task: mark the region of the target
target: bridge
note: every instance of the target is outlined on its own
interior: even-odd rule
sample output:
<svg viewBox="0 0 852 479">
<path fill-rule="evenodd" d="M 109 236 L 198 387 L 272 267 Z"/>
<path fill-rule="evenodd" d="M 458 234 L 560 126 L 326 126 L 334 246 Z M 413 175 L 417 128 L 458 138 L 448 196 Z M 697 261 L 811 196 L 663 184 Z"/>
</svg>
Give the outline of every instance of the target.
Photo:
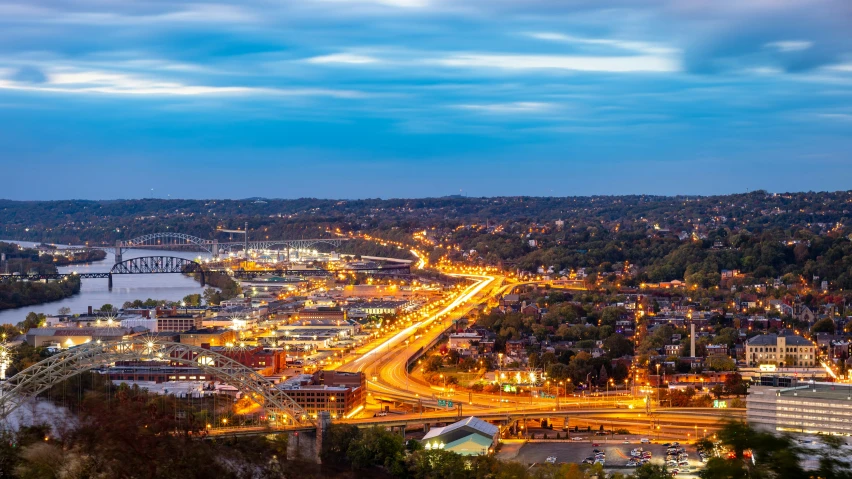
<svg viewBox="0 0 852 479">
<path fill-rule="evenodd" d="M 199 273 L 201 286 L 205 286 L 205 271 L 200 263 L 185 258 L 166 256 L 150 256 L 130 259 L 115 264 L 109 272 L 77 273 L 48 273 L 14 274 L 0 274 L 0 279 L 27 280 L 42 280 L 61 279 L 74 276 L 81 278 L 95 278 L 108 279 L 110 290 L 113 285 L 113 275 L 120 274 L 162 274 L 185 273 Z"/>
<path fill-rule="evenodd" d="M 172 363 L 197 368 L 248 395 L 266 411 L 266 417 L 272 427 L 284 428 L 293 427 L 312 427 L 315 423 L 302 407 L 270 381 L 252 369 L 228 357 L 211 350 L 180 343 L 158 341 L 156 337 L 139 337 L 116 341 L 94 341 L 71 348 L 49 357 L 19 372 L 0 385 L 0 420 L 4 420 L 16 409 L 33 400 L 40 394 L 78 374 L 122 361 L 168 361 Z"/>
<path fill-rule="evenodd" d="M 129 249 L 188 249 L 211 253 L 215 259 L 221 254 L 236 251 L 285 250 L 288 258 L 290 249 L 301 250 L 306 250 L 318 244 L 327 244 L 336 248 L 343 244 L 349 238 L 322 238 L 283 240 L 248 240 L 246 233 L 238 230 L 223 230 L 242 233 L 247 237 L 241 242 L 219 242 L 218 239 L 209 240 L 187 234 L 172 232 L 148 234 L 124 241 L 116 241 L 115 250 L 116 263 L 122 262 L 122 251 Z"/>
<path fill-rule="evenodd" d="M 109 272 L 75 273 L 38 273 L 16 274 L 0 274 L 0 280 L 57 280 L 74 276 L 84 279 L 98 278 L 103 279 L 108 279 L 110 290 L 113 285 L 113 275 L 136 274 L 149 274 L 198 273 L 202 288 L 206 284 L 205 273 L 220 273 L 241 279 L 250 279 L 268 275 L 281 276 L 320 277 L 327 277 L 342 274 L 365 274 L 373 276 L 391 275 L 389 276 L 410 275 L 410 264 L 406 263 L 371 267 L 331 269 L 286 269 L 264 270 L 242 270 L 206 269 L 198 262 L 184 258 L 168 256 L 147 256 L 125 260 L 114 265 Z"/>
</svg>

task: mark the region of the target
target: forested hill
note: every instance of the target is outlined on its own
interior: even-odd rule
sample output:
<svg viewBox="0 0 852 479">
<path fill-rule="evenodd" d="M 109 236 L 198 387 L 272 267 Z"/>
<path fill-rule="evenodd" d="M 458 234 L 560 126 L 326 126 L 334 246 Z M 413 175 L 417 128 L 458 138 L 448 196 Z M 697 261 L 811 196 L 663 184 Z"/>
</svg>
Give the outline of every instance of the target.
<svg viewBox="0 0 852 479">
<path fill-rule="evenodd" d="M 107 243 L 147 233 L 171 230 L 210 238 L 217 227 L 240 228 L 248 221 L 251 235 L 294 238 L 319 236 L 329 228 L 343 227 L 353 230 L 398 228 L 406 230 L 427 226 L 454 227 L 473 223 L 550 222 L 561 219 L 569 223 L 639 225 L 657 225 L 662 228 L 689 229 L 694 225 L 712 222 L 714 227 L 755 231 L 767 228 L 790 228 L 827 229 L 852 222 L 852 191 L 839 192 L 770 194 L 761 190 L 747 194 L 701 197 L 626 196 L 554 197 L 505 197 L 483 198 L 456 197 L 405 199 L 324 200 L 320 199 L 172 200 L 149 199 L 104 201 L 75 200 L 40 202 L 0 200 L 0 237 L 24 240 L 75 243 L 87 241 Z"/>
</svg>

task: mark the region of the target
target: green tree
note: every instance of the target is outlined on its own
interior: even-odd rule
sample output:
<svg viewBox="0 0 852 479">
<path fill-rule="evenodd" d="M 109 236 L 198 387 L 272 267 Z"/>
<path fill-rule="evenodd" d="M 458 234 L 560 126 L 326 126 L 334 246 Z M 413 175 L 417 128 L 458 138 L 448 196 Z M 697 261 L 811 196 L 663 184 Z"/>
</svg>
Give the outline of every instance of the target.
<svg viewBox="0 0 852 479">
<path fill-rule="evenodd" d="M 392 472 L 400 470 L 405 455 L 405 443 L 401 436 L 388 431 L 383 428 L 376 426 L 362 431 L 359 437 L 351 441 L 346 454 L 353 467 L 357 469 L 366 468 L 372 466 L 381 466 Z"/>
<path fill-rule="evenodd" d="M 201 294 L 191 294 L 184 297 L 182 301 L 186 306 L 193 307 L 197 307 L 201 306 L 202 298 Z"/>
<path fill-rule="evenodd" d="M 635 479 L 673 479 L 674 476 L 667 470 L 665 466 L 656 465 L 648 463 L 638 467 L 631 477 Z"/>
</svg>

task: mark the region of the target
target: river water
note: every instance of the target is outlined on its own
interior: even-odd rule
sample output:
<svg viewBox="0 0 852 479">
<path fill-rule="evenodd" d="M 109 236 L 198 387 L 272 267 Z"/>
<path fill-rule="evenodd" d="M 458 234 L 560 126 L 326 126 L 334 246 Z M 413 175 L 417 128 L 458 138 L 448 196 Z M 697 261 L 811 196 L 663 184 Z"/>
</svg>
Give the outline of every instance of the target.
<svg viewBox="0 0 852 479">
<path fill-rule="evenodd" d="M 119 308 L 126 301 L 151 299 L 177 301 L 190 294 L 200 293 L 204 290 L 195 280 L 180 274 L 142 274 L 138 275 L 113 275 L 113 289 L 109 291 L 107 279 L 82 279 L 81 292 L 63 300 L 20 308 L 0 311 L 0 324 L 15 324 L 23 320 L 29 312 L 56 314 L 59 308 L 69 307 L 73 313 L 86 313 L 89 305 L 96 309 L 107 302 Z M 209 257 L 206 253 L 135 249 L 130 249 L 123 252 L 123 260 L 145 256 L 172 256 L 190 259 Z M 88 264 L 79 264 L 57 268 L 60 273 L 108 272 L 114 264 L 114 254 L 108 252 L 104 260 Z M 13 241 L 21 245 L 34 247 L 36 243 Z"/>
</svg>

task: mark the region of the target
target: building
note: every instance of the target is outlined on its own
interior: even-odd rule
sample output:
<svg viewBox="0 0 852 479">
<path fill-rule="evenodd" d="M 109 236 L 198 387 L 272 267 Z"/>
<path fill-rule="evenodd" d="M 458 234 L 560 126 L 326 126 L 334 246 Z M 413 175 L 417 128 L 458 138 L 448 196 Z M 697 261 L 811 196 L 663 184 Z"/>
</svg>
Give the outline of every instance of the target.
<svg viewBox="0 0 852 479">
<path fill-rule="evenodd" d="M 522 340 L 510 340 L 506 342 L 506 350 L 507 354 L 513 356 L 518 356 L 526 354 L 526 343 Z"/>
<path fill-rule="evenodd" d="M 481 455 L 489 453 L 499 434 L 499 427 L 474 417 L 469 417 L 463 420 L 444 427 L 435 427 L 428 432 L 421 441 L 427 450 L 438 449 L 450 451 L 462 455 Z"/>
<path fill-rule="evenodd" d="M 301 320 L 320 320 L 345 321 L 347 318 L 346 311 L 336 307 L 318 307 L 314 308 L 305 308 L 298 313 L 298 318 Z"/>
<path fill-rule="evenodd" d="M 810 341 L 800 336 L 790 335 L 764 334 L 752 338 L 747 341 L 745 347 L 745 355 L 746 361 L 750 366 L 773 365 L 780 367 L 811 367 L 817 365 L 816 354 L 816 345 Z"/>
<path fill-rule="evenodd" d="M 821 434 L 852 435 L 852 386 L 833 383 L 810 382 L 803 385 L 793 381 L 789 387 L 754 386 L 750 388 L 747 404 L 747 420 L 754 427 L 773 431 L 794 432 L 809 434 Z"/>
<path fill-rule="evenodd" d="M 211 329 L 201 329 L 189 330 L 181 333 L 179 341 L 183 344 L 200 347 L 204 344 L 212 346 L 225 346 L 237 340 L 237 334 L 234 330 L 218 329 Z"/>
<path fill-rule="evenodd" d="M 462 354 L 468 354 L 475 352 L 480 342 L 483 338 L 477 333 L 457 333 L 449 335 L 448 344 L 448 349 L 457 351 Z"/>
<path fill-rule="evenodd" d="M 109 367 L 100 372 L 107 376 L 110 380 L 118 382 L 136 382 L 143 381 L 156 383 L 194 381 L 211 382 L 218 379 L 208 371 L 198 368 L 174 365 L 167 361 L 121 361 Z"/>
<path fill-rule="evenodd" d="M 366 380 L 363 373 L 347 373 L 335 371 L 318 371 L 312 375 L 306 374 L 297 375 L 286 380 L 277 386 L 304 409 L 306 413 L 314 417 L 321 411 L 328 411 L 334 419 L 342 418 L 363 408 L 366 395 Z"/>
<path fill-rule="evenodd" d="M 707 344 L 706 347 L 707 356 L 712 356 L 716 355 L 729 356 L 728 344 L 720 344 L 716 345 L 712 344 Z"/>
<path fill-rule="evenodd" d="M 156 318 L 157 326 L 155 331 L 161 331 L 182 332 L 190 330 L 195 330 L 202 329 L 203 319 L 201 315 L 183 314 L 177 314 L 173 315 Z"/>
<path fill-rule="evenodd" d="M 25 337 L 26 342 L 34 347 L 44 347 L 69 348 L 93 341 L 102 340 L 104 341 L 121 339 L 127 336 L 134 334 L 131 329 L 118 327 L 106 328 L 84 327 L 58 327 L 54 328 L 32 328 L 26 332 Z"/>
<path fill-rule="evenodd" d="M 209 346 L 205 344 L 202 348 L 209 349 L 214 352 L 218 353 L 248 367 L 256 370 L 263 375 L 272 375 L 280 372 L 286 368 L 286 355 L 284 350 L 280 349 L 265 349 L 261 346 L 251 347 L 233 347 Z"/>
<path fill-rule="evenodd" d="M 348 285 L 343 287 L 343 297 L 347 299 L 351 297 L 377 299 L 393 297 L 412 297 L 413 293 L 410 288 L 401 288 L 395 285 Z"/>
</svg>

